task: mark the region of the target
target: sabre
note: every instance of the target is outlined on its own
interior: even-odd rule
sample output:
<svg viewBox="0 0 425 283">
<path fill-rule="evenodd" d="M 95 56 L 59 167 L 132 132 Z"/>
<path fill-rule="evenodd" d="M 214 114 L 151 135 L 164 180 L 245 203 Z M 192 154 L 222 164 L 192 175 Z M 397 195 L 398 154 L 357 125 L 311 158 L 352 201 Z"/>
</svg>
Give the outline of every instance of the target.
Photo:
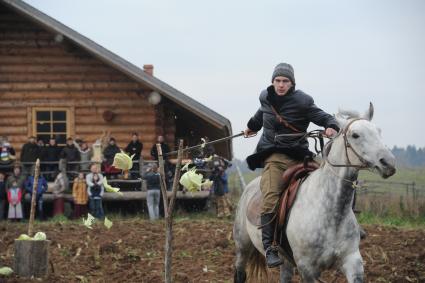
<svg viewBox="0 0 425 283">
<path fill-rule="evenodd" d="M 242 136 L 244 136 L 244 132 L 243 131 L 239 133 L 231 136 L 229 136 L 215 140 L 200 144 L 186 148 L 183 149 L 183 152 L 192 150 L 200 147 L 204 147 L 204 146 L 213 144 L 236 138 Z M 179 153 L 177 152 L 179 151 L 172 151 L 166 154 L 164 155 L 167 156 L 168 156 Z M 245 137 L 248 138 L 255 136 L 258 133 L 253 134 Z"/>
</svg>

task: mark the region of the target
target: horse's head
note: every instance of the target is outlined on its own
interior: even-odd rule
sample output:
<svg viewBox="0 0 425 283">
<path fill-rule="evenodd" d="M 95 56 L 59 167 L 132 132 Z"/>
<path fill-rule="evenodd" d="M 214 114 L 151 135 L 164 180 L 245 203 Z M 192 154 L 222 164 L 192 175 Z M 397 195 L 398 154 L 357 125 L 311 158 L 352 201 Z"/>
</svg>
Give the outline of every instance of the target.
<svg viewBox="0 0 425 283">
<path fill-rule="evenodd" d="M 341 134 L 345 140 L 345 145 L 352 149 L 348 151 L 353 152 L 355 158 L 366 167 L 372 169 L 376 169 L 383 178 L 387 178 L 396 173 L 395 164 L 395 157 L 383 143 L 381 135 L 381 131 L 376 125 L 371 122 L 374 110 L 372 103 L 371 102 L 369 108 L 363 116 L 354 111 L 346 111 L 340 110 L 336 117 L 337 120 L 341 129 Z"/>
</svg>

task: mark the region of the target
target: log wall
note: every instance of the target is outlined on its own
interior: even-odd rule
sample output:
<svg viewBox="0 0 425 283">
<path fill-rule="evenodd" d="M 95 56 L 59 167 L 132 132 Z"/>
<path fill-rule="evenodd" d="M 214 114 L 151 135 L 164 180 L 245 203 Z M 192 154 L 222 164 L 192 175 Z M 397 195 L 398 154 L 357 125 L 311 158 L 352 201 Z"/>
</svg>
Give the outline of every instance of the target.
<svg viewBox="0 0 425 283">
<path fill-rule="evenodd" d="M 106 130 L 110 131 L 120 147 L 125 147 L 130 140 L 132 132 L 138 132 L 144 145 L 143 156 L 150 159 L 149 152 L 158 134 L 164 134 L 168 143 L 173 147 L 175 130 L 173 114 L 163 104 L 155 107 L 148 103 L 147 96 L 151 91 L 144 86 L 105 64 L 85 51 L 66 40 L 57 40 L 54 34 L 43 29 L 0 4 L 0 136 L 6 136 L 19 153 L 28 136 L 33 134 L 32 123 L 32 107 L 67 107 L 72 115 L 71 135 L 93 142 Z M 102 115 L 106 111 L 112 111 L 116 117 L 110 122 L 105 122 Z"/>
</svg>

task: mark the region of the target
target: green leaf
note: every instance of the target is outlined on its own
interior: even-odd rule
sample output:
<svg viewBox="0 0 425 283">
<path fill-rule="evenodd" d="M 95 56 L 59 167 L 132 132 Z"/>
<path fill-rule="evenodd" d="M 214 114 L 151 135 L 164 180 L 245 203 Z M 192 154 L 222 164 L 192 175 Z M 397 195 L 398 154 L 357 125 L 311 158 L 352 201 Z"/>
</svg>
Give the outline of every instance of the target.
<svg viewBox="0 0 425 283">
<path fill-rule="evenodd" d="M 47 237 L 45 233 L 43 232 L 37 232 L 33 238 L 33 240 L 38 240 L 42 241 L 47 239 Z"/>
<path fill-rule="evenodd" d="M 26 234 L 22 234 L 16 239 L 19 240 L 31 240 L 33 239 Z"/>
<path fill-rule="evenodd" d="M 13 270 L 9 267 L 1 267 L 0 270 L 0 275 L 8 276 L 12 274 L 13 272 Z"/>
<path fill-rule="evenodd" d="M 89 213 L 88 212 L 87 219 L 84 219 L 83 217 L 83 225 L 87 227 L 88 229 L 92 229 L 92 225 L 93 225 L 95 221 L 95 217 L 94 217 Z"/>
<path fill-rule="evenodd" d="M 104 222 L 105 227 L 108 229 L 110 229 L 112 227 L 113 223 L 114 222 L 110 221 L 107 217 L 105 217 Z"/>
</svg>

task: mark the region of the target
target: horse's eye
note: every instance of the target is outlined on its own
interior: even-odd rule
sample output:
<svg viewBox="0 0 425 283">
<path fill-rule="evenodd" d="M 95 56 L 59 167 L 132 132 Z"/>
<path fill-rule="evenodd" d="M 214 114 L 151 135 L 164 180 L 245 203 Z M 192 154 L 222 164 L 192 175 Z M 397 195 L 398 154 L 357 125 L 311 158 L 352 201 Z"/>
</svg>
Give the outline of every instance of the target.
<svg viewBox="0 0 425 283">
<path fill-rule="evenodd" d="M 353 133 L 352 136 L 355 140 L 356 139 L 360 137 L 357 133 Z"/>
</svg>

